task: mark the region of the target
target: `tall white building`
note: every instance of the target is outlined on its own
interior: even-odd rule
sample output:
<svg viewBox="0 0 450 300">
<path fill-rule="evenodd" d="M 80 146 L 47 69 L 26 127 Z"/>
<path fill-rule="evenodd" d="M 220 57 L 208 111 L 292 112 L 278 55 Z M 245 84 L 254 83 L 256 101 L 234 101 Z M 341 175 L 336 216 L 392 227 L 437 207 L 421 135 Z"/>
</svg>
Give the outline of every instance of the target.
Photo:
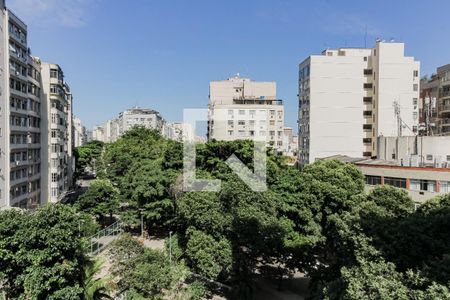
<svg viewBox="0 0 450 300">
<path fill-rule="evenodd" d="M 31 57 L 28 50 L 27 37 L 27 25 L 5 7 L 4 1 L 0 1 L 0 208 L 13 206 L 25 208 L 35 208 L 41 201 L 41 92 L 40 61 Z"/>
<path fill-rule="evenodd" d="M 361 48 L 344 48 L 333 50 L 327 49 L 320 55 L 313 55 L 304 60 L 299 66 L 299 164 L 303 165 L 314 162 L 318 158 L 341 154 L 353 157 L 377 157 L 377 136 L 413 135 L 417 131 L 418 119 L 418 110 L 420 63 L 413 58 L 404 55 L 404 43 L 377 41 L 375 48 L 371 49 Z"/>
<path fill-rule="evenodd" d="M 281 151 L 283 146 L 284 110 L 282 100 L 276 99 L 276 82 L 255 82 L 248 78 L 242 78 L 237 75 L 226 80 L 210 82 L 208 125 L 208 139 L 223 140 L 252 139 L 258 139 L 265 140 L 268 146 Z"/>
<path fill-rule="evenodd" d="M 86 128 L 82 124 L 81 120 L 79 118 L 75 117 L 73 119 L 73 146 L 75 147 L 79 147 L 83 145 L 87 142 Z"/>
<path fill-rule="evenodd" d="M 42 141 L 45 147 L 42 147 L 42 178 L 43 192 L 42 194 L 44 201 L 56 202 L 61 200 L 72 184 L 72 177 L 74 164 L 73 160 L 72 127 L 72 95 L 69 87 L 67 83 L 64 79 L 64 74 L 59 65 L 51 63 L 42 63 L 41 70 L 42 77 L 43 103 L 44 112 L 42 125 L 43 137 Z"/>
<path fill-rule="evenodd" d="M 71 178 L 73 170 L 72 151 L 72 96 L 68 86 L 64 81 L 59 66 L 41 62 L 39 58 L 30 56 L 27 40 L 27 28 L 26 24 L 5 7 L 5 2 L 0 0 L 0 207 L 18 207 L 32 209 L 49 201 L 57 201 L 61 199 L 62 191 L 67 190 L 71 183 Z M 59 182 L 53 187 L 60 189 L 53 199 L 49 194 L 52 189 L 51 176 L 55 170 Z M 53 162 L 53 148 L 58 154 L 58 162 Z"/>
<path fill-rule="evenodd" d="M 162 132 L 165 121 L 157 111 L 150 109 L 134 107 L 134 108 L 126 110 L 120 113 L 118 117 L 107 121 L 104 125 L 98 125 L 93 128 L 93 139 L 105 142 L 115 142 L 119 137 L 132 128 L 136 126 L 141 126 L 149 129 L 153 129 Z"/>
</svg>

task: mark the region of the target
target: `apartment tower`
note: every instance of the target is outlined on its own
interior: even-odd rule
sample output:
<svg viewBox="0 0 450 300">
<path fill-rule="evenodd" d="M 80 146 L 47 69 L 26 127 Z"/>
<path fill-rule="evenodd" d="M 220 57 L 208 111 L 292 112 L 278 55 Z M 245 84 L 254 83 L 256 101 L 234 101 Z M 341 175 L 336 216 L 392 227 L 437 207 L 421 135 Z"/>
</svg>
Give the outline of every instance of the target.
<svg viewBox="0 0 450 300">
<path fill-rule="evenodd" d="M 237 75 L 226 80 L 210 82 L 208 122 L 208 140 L 223 140 L 228 141 L 242 139 L 258 139 L 266 141 L 266 145 L 282 152 L 283 145 L 284 111 L 282 100 L 276 99 L 276 82 L 255 82 L 248 78 L 243 78 Z"/>
<path fill-rule="evenodd" d="M 424 78 L 421 82 L 421 88 L 419 108 L 420 110 L 420 123 L 419 128 L 421 135 L 436 136 L 450 136 L 450 64 L 448 64 L 437 68 L 437 72 L 430 77 L 432 78 Z"/>
<path fill-rule="evenodd" d="M 40 160 L 41 148 L 41 92 L 40 61 L 30 56 L 27 43 L 27 25 L 5 7 L 4 1 L 0 1 L 0 111 L 0 208 L 13 206 L 34 209 L 41 201 L 41 164 Z"/>
<path fill-rule="evenodd" d="M 299 162 L 300 166 L 313 162 L 317 159 L 339 154 L 354 157 L 364 157 L 368 158 L 377 156 L 377 136 L 386 136 L 413 135 L 417 133 L 420 63 L 413 58 L 404 55 L 404 43 L 377 41 L 374 49 L 362 48 L 345 48 L 324 50 L 321 55 L 313 55 L 304 60 L 299 66 Z"/>
<path fill-rule="evenodd" d="M 41 67 L 43 100 L 43 112 L 44 110 L 42 129 L 43 133 L 42 138 L 42 142 L 45 147 L 42 147 L 42 162 L 43 198 L 51 202 L 57 202 L 61 200 L 72 184 L 72 179 L 74 164 L 72 151 L 73 147 L 72 142 L 72 96 L 69 86 L 65 81 L 63 71 L 59 65 L 51 63 L 42 63 Z"/>
</svg>

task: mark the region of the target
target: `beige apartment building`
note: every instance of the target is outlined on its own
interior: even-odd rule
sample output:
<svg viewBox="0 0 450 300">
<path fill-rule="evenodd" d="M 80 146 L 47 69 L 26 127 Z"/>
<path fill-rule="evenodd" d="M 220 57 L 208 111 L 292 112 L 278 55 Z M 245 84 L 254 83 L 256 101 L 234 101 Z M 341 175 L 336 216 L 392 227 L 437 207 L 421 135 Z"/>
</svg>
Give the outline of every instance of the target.
<svg viewBox="0 0 450 300">
<path fill-rule="evenodd" d="M 450 168 L 443 168 L 439 166 L 420 166 L 400 165 L 396 162 L 377 159 L 354 158 L 341 155 L 337 155 L 325 158 L 327 160 L 337 160 L 348 163 L 352 163 L 361 171 L 365 178 L 366 187 L 366 191 L 371 191 L 376 185 L 389 185 L 397 188 L 404 189 L 416 204 L 420 204 L 438 195 L 450 193 Z"/>
<path fill-rule="evenodd" d="M 282 100 L 276 99 L 276 82 L 255 82 L 248 78 L 243 78 L 237 75 L 226 80 L 210 82 L 210 89 L 208 110 L 208 140 L 225 140 L 227 141 L 241 139 L 258 139 L 266 142 L 266 145 L 279 151 L 283 151 L 284 127 L 284 109 Z"/>
<path fill-rule="evenodd" d="M 420 110 L 420 123 L 419 127 L 421 135 L 436 136 L 450 136 L 450 64 L 448 64 L 437 68 L 436 74 L 434 74 L 429 78 L 424 78 L 421 82 L 421 88 L 419 108 Z"/>
<path fill-rule="evenodd" d="M 43 96 L 42 101 L 43 108 L 42 137 L 43 146 L 42 149 L 42 179 L 43 191 L 42 195 L 44 201 L 57 202 L 61 200 L 72 185 L 72 178 L 74 167 L 73 155 L 72 120 L 72 96 L 69 86 L 65 80 L 63 71 L 59 65 L 51 63 L 42 63 L 41 67 Z"/>
<path fill-rule="evenodd" d="M 321 55 L 312 55 L 299 64 L 299 158 L 300 166 L 314 162 L 316 159 L 340 154 L 355 157 L 364 157 L 368 158 L 377 156 L 377 136 L 391 136 L 414 135 L 418 128 L 418 110 L 420 63 L 412 57 L 405 56 L 403 43 L 377 41 L 374 48 L 345 48 L 324 50 Z"/>
</svg>

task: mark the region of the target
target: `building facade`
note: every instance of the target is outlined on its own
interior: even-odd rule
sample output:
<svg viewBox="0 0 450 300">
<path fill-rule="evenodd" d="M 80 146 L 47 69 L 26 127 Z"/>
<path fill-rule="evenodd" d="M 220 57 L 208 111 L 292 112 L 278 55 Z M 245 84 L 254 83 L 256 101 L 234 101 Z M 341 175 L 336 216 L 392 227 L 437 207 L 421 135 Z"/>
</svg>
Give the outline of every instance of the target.
<svg viewBox="0 0 450 300">
<path fill-rule="evenodd" d="M 276 82 L 255 82 L 248 78 L 242 78 L 237 75 L 226 80 L 210 82 L 210 89 L 208 111 L 208 140 L 218 140 L 257 139 L 266 142 L 266 145 L 279 151 L 283 150 L 284 109 L 282 101 L 276 98 Z"/>
<path fill-rule="evenodd" d="M 401 137 L 378 137 L 378 158 L 384 160 L 397 162 L 399 165 L 420 167 L 446 168 L 450 168 L 450 137 L 446 136 L 403 136 Z"/>
<path fill-rule="evenodd" d="M 72 95 L 69 86 L 65 80 L 63 71 L 59 65 L 51 63 L 42 63 L 41 69 L 42 79 L 43 102 L 44 112 L 42 125 L 43 137 L 42 141 L 45 147 L 42 147 L 42 183 L 44 187 L 42 195 L 45 200 L 51 202 L 57 202 L 61 200 L 72 185 L 72 180 L 74 161 L 73 162 L 72 125 Z"/>
<path fill-rule="evenodd" d="M 27 41 L 27 25 L 5 7 L 3 0 L 0 5 L 0 92 L 0 152 L 0 208 L 13 206 L 34 209 L 41 201 L 41 94 L 40 61 L 30 56 Z"/>
<path fill-rule="evenodd" d="M 165 121 L 157 111 L 150 109 L 134 107 L 119 113 L 118 117 L 107 121 L 104 125 L 98 125 L 94 127 L 92 134 L 92 139 L 107 142 L 114 142 L 122 135 L 135 126 L 141 126 L 150 129 L 156 130 L 162 133 Z"/>
<path fill-rule="evenodd" d="M 79 118 L 75 117 L 73 119 L 73 130 L 72 128 L 73 134 L 73 146 L 75 147 L 79 147 L 83 145 L 87 142 L 87 137 L 86 130 L 85 126 L 83 126 L 81 121 Z"/>
<path fill-rule="evenodd" d="M 437 68 L 437 73 L 432 75 L 430 78 L 425 78 L 421 80 L 420 107 L 420 125 L 419 127 L 421 135 L 436 136 L 450 136 L 450 64 L 448 64 Z"/>
<path fill-rule="evenodd" d="M 418 118 L 418 110 L 420 63 L 413 58 L 404 56 L 404 43 L 378 41 L 373 49 L 361 48 L 343 48 L 335 50 L 327 49 L 320 55 L 313 55 L 304 60 L 299 66 L 299 162 L 301 166 L 313 162 L 318 158 L 341 154 L 356 157 L 377 157 L 377 136 L 413 135 L 417 132 Z"/>
<path fill-rule="evenodd" d="M 376 159 L 352 158 L 347 156 L 337 155 L 325 159 L 334 159 L 353 164 L 361 171 L 365 178 L 366 188 L 368 192 L 378 185 L 388 185 L 405 190 L 416 204 L 420 204 L 438 195 L 450 193 L 450 168 L 428 167 L 402 166 L 395 162 Z"/>
<path fill-rule="evenodd" d="M 62 192 L 70 187 L 73 169 L 72 152 L 72 95 L 68 85 L 64 82 L 62 73 L 59 66 L 42 62 L 39 58 L 30 56 L 26 24 L 5 7 L 4 1 L 0 1 L 0 151 L 0 207 L 18 207 L 30 209 L 34 209 L 39 205 L 51 201 L 55 202 L 61 199 Z M 57 197 L 51 197 L 52 188 L 58 188 Z M 53 185 L 51 179 L 55 171 L 58 182 Z M 57 152 L 58 162 L 51 160 L 55 158 L 53 152 Z"/>
</svg>

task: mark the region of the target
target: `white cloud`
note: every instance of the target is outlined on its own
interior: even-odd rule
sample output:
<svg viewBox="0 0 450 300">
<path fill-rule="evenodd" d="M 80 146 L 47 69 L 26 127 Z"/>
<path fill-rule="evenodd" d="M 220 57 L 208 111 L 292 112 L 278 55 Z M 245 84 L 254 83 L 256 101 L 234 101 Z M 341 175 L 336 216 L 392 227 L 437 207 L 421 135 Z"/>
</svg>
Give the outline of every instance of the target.
<svg viewBox="0 0 450 300">
<path fill-rule="evenodd" d="M 86 25 L 88 13 L 99 0 L 6 0 L 6 5 L 17 15 L 27 23 L 37 23 L 43 25 L 57 25 L 75 28 Z"/>
</svg>

